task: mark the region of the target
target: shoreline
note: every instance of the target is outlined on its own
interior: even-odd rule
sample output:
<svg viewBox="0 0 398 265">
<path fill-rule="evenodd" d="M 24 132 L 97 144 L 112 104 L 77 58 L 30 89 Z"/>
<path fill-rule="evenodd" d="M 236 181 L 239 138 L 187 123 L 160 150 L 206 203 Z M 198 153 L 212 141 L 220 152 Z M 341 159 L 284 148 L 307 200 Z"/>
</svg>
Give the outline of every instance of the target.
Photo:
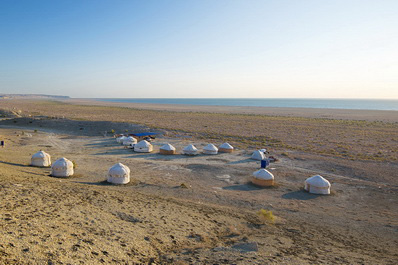
<svg viewBox="0 0 398 265">
<path fill-rule="evenodd" d="M 78 105 L 108 106 L 115 107 L 123 107 L 137 109 L 183 112 L 198 112 L 215 113 L 238 114 L 245 114 L 260 115 L 275 116 L 298 117 L 310 118 L 329 119 L 358 120 L 391 122 L 393 123 L 398 122 L 398 112 L 391 110 L 365 110 L 343 109 L 300 108 L 278 107 L 225 106 L 190 105 L 180 104 L 166 104 L 144 103 L 130 103 L 108 102 L 92 99 L 74 99 L 56 100 L 66 103 Z"/>
</svg>

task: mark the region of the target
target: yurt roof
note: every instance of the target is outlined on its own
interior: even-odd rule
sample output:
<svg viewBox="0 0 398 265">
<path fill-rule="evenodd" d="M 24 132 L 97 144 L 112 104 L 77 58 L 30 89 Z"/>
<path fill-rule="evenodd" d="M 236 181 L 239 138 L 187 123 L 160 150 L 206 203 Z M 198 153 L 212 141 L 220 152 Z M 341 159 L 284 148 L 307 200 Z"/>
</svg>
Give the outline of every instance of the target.
<svg viewBox="0 0 398 265">
<path fill-rule="evenodd" d="M 54 162 L 53 166 L 66 166 L 69 165 L 67 164 L 72 165 L 72 162 L 69 160 L 63 157 L 59 159 Z"/>
<path fill-rule="evenodd" d="M 230 144 L 226 142 L 226 143 L 221 144 L 220 147 L 220 148 L 229 149 L 234 149 Z"/>
<path fill-rule="evenodd" d="M 130 136 L 126 137 L 124 138 L 125 142 L 126 140 L 130 140 L 135 141 L 136 139 L 134 137 Z"/>
<path fill-rule="evenodd" d="M 48 154 L 47 153 L 43 151 L 40 151 L 32 155 L 32 158 L 43 158 L 45 157 L 50 155 Z"/>
<path fill-rule="evenodd" d="M 320 175 L 316 175 L 312 177 L 306 179 L 306 182 L 311 185 L 318 187 L 329 187 L 331 186 L 330 182 L 321 176 Z"/>
<path fill-rule="evenodd" d="M 197 148 L 192 144 L 190 144 L 183 149 L 185 151 L 197 151 Z"/>
<path fill-rule="evenodd" d="M 118 163 L 116 164 L 109 169 L 109 173 L 114 174 L 122 175 L 126 173 L 128 174 L 130 173 L 130 169 L 126 166 L 121 163 Z"/>
<path fill-rule="evenodd" d="M 253 152 L 252 157 L 261 156 L 259 157 L 264 157 L 265 156 L 264 153 L 259 150 L 257 150 Z"/>
<path fill-rule="evenodd" d="M 259 170 L 254 172 L 253 175 L 255 178 L 259 179 L 270 180 L 274 179 L 274 177 L 272 173 L 265 169 L 261 169 Z"/>
<path fill-rule="evenodd" d="M 145 140 L 143 140 L 139 142 L 135 145 L 136 148 L 149 147 L 151 144 Z"/>
<path fill-rule="evenodd" d="M 168 143 L 160 147 L 160 149 L 169 151 L 173 151 L 177 149 L 176 148 L 170 144 Z"/>
<path fill-rule="evenodd" d="M 213 144 L 208 144 L 208 145 L 204 147 L 204 150 L 214 151 L 218 151 L 218 148 Z"/>
</svg>

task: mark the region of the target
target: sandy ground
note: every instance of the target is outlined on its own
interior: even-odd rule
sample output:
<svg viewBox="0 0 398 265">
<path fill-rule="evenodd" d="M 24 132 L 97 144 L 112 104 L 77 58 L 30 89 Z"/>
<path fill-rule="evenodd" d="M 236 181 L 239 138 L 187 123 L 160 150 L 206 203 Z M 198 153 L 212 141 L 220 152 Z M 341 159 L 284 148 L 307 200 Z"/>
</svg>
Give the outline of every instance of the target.
<svg viewBox="0 0 398 265">
<path fill-rule="evenodd" d="M 134 109 L 62 105 L 23 100 L 0 102 L 0 108 L 12 110 L 1 114 L 11 117 L 0 121 L 0 138 L 6 140 L 6 147 L 0 149 L 0 264 L 258 264 L 398 264 L 398 164 L 396 158 L 398 136 L 397 123 L 354 121 L 355 114 L 347 121 L 315 119 L 223 114 L 164 112 Z M 118 132 L 138 132 L 153 130 L 166 134 L 153 141 L 154 151 L 149 154 L 135 153 L 119 145 L 111 135 L 103 132 L 111 128 Z M 250 159 L 250 153 L 261 146 L 266 148 L 281 160 L 272 164 L 269 170 L 274 174 L 277 187 L 262 189 L 248 184 L 248 177 L 259 168 L 259 163 Z M 77 163 L 76 176 L 66 179 L 49 177 L 50 169 L 29 167 L 30 156 L 40 149 L 52 154 L 52 161 L 63 156 Z M 238 148 L 233 154 L 203 155 L 188 157 L 181 155 L 167 156 L 158 154 L 159 147 L 167 141 L 175 146 L 179 154 L 183 146 L 193 142 L 200 150 L 208 143 L 220 144 L 227 138 Z M 311 195 L 302 190 L 304 179 L 319 173 L 332 182 L 332 194 L 328 196 Z M 131 168 L 132 183 L 124 186 L 109 185 L 104 182 L 107 171 L 116 162 L 122 162 Z M 321 148 L 337 150 L 337 146 L 353 144 L 340 152 L 320 152 L 316 147 L 300 148 L 299 144 L 306 141 L 313 144 L 322 143 Z M 241 145 L 240 124 L 250 129 L 247 143 Z M 276 218 L 274 222 L 257 214 L 260 209 L 270 210 Z M 138 125 L 135 121 L 146 117 L 162 125 L 155 128 L 150 123 Z M 211 132 L 207 126 L 221 124 L 224 119 L 228 126 L 216 126 Z M 345 142 L 337 141 L 329 131 L 343 138 Z M 186 122 L 194 128 L 192 132 L 184 128 Z M 273 136 L 264 142 L 261 133 Z M 357 156 L 366 152 L 377 157 Z M 274 139 L 282 139 L 288 143 L 283 145 Z M 50 113 L 58 118 L 41 117 Z M 74 120 L 59 118 L 61 114 Z M 179 130 L 170 129 L 178 126 Z"/>
<path fill-rule="evenodd" d="M 306 108 L 289 108 L 267 107 L 252 107 L 230 106 L 206 106 L 184 105 L 158 104 L 136 103 L 120 103 L 99 101 L 88 99 L 66 99 L 62 102 L 81 105 L 92 105 L 109 106 L 135 108 L 140 109 L 169 111 L 192 112 L 228 113 L 233 114 L 250 114 L 275 116 L 298 117 L 320 118 L 333 119 L 359 120 L 374 121 L 398 122 L 398 115 L 397 111 L 365 110 L 332 109 Z"/>
<path fill-rule="evenodd" d="M 10 128 L 1 124 L 0 135 L 6 140 L 7 146 L 0 150 L 0 224 L 1 228 L 0 251 L 0 264 L 98 264 L 103 263 L 126 264 L 140 263 L 177 264 L 396 264 L 398 260 L 398 200 L 396 183 L 382 184 L 376 180 L 364 180 L 347 177 L 323 170 L 318 165 L 306 162 L 305 156 L 299 159 L 283 158 L 278 162 L 271 165 L 271 170 L 276 177 L 277 188 L 260 189 L 247 183 L 248 178 L 259 166 L 259 162 L 249 160 L 251 150 L 237 150 L 233 154 L 203 155 L 188 157 L 182 155 L 166 156 L 158 154 L 158 147 L 167 142 L 176 146 L 179 152 L 187 143 L 194 143 L 201 149 L 208 142 L 162 137 L 155 140 L 153 153 L 147 154 L 134 153 L 117 144 L 114 138 L 92 135 L 88 129 L 83 134 L 79 127 L 89 128 L 91 124 L 81 121 L 69 121 L 70 128 L 76 129 L 63 132 L 46 131 L 46 127 L 38 127 L 37 133 L 28 125 Z M 53 178 L 49 176 L 50 169 L 28 167 L 31 155 L 40 149 L 50 153 L 53 160 L 63 156 L 77 162 L 76 176 L 68 179 Z M 320 172 L 330 180 L 333 186 L 331 196 L 317 196 L 301 191 L 304 178 Z M 114 186 L 104 183 L 107 169 L 119 161 L 129 166 L 132 172 L 132 183 L 125 186 Z M 259 209 L 271 210 L 276 217 L 275 223 L 262 219 L 256 214 Z M 47 125 L 51 131 L 50 123 L 57 124 L 58 120 L 50 120 Z M 181 188 L 183 182 L 189 189 Z"/>
</svg>

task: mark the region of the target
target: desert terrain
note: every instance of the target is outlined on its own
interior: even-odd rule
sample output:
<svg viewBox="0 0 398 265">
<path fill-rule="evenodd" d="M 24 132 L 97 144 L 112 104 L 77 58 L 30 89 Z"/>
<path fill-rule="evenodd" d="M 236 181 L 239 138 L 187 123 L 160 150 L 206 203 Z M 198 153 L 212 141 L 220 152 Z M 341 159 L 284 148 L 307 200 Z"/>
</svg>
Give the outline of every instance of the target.
<svg viewBox="0 0 398 265">
<path fill-rule="evenodd" d="M 395 112 L 373 112 L 367 116 L 365 111 L 348 111 L 337 114 L 308 110 L 295 113 L 290 110 L 261 110 L 250 108 L 238 111 L 225 108 L 212 109 L 196 107 L 184 109 L 175 107 L 124 105 L 80 102 L 14 99 L 0 101 L 0 138 L 6 140 L 6 146 L 0 149 L 0 264 L 318 264 L 397 264 L 398 259 L 398 118 Z M 30 156 L 40 150 L 48 151 L 53 161 L 63 156 L 76 162 L 75 176 L 66 179 L 50 177 L 50 168 L 29 167 Z M 259 162 L 250 159 L 251 152 L 264 147 L 280 161 L 271 164 L 269 170 L 274 174 L 277 185 L 272 188 L 261 189 L 248 183 L 249 176 L 260 167 Z M 163 133 L 153 141 L 154 151 L 148 154 L 136 153 L 117 144 L 111 130 L 117 133 L 136 133 L 150 130 Z M 185 145 L 193 142 L 201 151 L 208 142 L 217 145 L 227 141 L 237 148 L 232 154 L 185 156 L 179 154 Z M 332 183 L 332 193 L 328 196 L 313 195 L 303 191 L 304 179 L 319 173 Z M 107 170 L 118 161 L 131 168 L 131 183 L 123 186 L 110 185 L 105 182 Z M 168 142 L 177 148 L 178 155 L 166 156 L 158 153 L 159 147 Z M 272 211 L 273 218 L 258 215 L 261 209 Z"/>
</svg>

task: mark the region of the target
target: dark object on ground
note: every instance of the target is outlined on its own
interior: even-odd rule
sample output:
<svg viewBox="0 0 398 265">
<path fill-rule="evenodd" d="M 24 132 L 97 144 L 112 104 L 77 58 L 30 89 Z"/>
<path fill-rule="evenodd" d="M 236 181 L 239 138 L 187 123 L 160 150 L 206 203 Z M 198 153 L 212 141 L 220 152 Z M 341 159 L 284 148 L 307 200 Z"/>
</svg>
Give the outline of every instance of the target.
<svg viewBox="0 0 398 265">
<path fill-rule="evenodd" d="M 133 136 L 133 137 L 137 138 L 138 141 L 145 140 L 149 142 L 150 142 L 157 137 L 155 136 L 161 134 L 162 133 L 152 132 L 145 132 L 143 133 L 129 134 L 129 136 Z"/>
<path fill-rule="evenodd" d="M 279 159 L 277 159 L 277 158 L 273 156 L 269 156 L 268 158 L 269 162 L 272 162 L 270 163 L 275 162 L 279 161 Z"/>
</svg>

